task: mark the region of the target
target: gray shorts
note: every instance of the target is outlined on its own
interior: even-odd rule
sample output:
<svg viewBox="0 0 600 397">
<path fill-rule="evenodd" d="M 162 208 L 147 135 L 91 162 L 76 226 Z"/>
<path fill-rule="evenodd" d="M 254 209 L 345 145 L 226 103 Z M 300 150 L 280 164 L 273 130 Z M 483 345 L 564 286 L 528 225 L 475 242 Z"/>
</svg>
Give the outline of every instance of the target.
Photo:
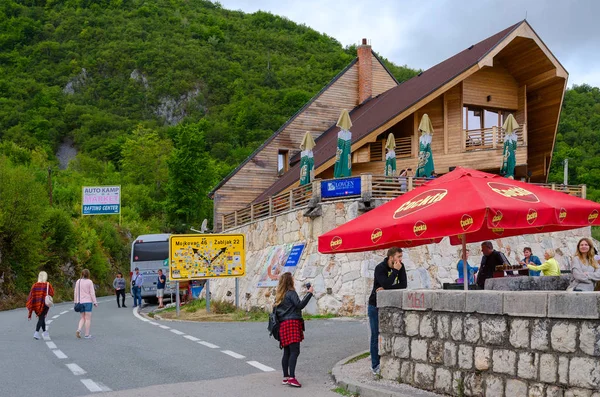
<svg viewBox="0 0 600 397">
<path fill-rule="evenodd" d="M 157 289 L 156 296 L 156 297 L 160 298 L 164 297 L 164 289 Z"/>
</svg>

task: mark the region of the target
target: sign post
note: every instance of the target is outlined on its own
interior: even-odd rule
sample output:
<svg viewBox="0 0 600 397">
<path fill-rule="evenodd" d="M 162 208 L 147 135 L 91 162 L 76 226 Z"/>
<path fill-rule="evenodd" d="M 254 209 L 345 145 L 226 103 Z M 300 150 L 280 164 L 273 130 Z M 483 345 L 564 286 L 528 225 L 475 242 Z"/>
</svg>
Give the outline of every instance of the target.
<svg viewBox="0 0 600 397">
<path fill-rule="evenodd" d="M 179 281 L 176 281 L 176 317 L 179 317 L 180 313 L 180 304 L 179 285 Z"/>
<path fill-rule="evenodd" d="M 207 312 L 210 312 L 210 279 L 215 279 L 235 277 L 236 278 L 245 276 L 245 236 L 241 234 L 195 234 L 191 235 L 172 235 L 169 239 L 169 275 L 171 280 L 206 280 L 205 284 Z"/>
<path fill-rule="evenodd" d="M 119 215 L 119 224 L 121 224 L 121 186 L 93 186 L 95 187 L 84 186 L 82 189 L 82 215 L 110 215 L 112 214 Z"/>
<path fill-rule="evenodd" d="M 239 308 L 239 278 L 236 278 L 235 281 L 235 304 L 236 308 Z"/>
</svg>

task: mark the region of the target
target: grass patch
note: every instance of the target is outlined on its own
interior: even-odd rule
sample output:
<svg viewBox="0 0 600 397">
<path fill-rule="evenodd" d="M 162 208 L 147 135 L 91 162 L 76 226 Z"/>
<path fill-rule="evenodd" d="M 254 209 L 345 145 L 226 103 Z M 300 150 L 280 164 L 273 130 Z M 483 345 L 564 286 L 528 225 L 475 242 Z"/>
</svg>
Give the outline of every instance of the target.
<svg viewBox="0 0 600 397">
<path fill-rule="evenodd" d="M 348 391 L 347 389 L 340 387 L 338 387 L 331 390 L 332 391 L 339 394 L 343 396 L 348 396 L 357 397 L 361 395 Z"/>
<path fill-rule="evenodd" d="M 592 226 L 591 230 L 592 238 L 593 238 L 598 241 L 600 241 L 600 226 Z"/>
<path fill-rule="evenodd" d="M 326 313 L 328 314 L 303 314 L 303 318 L 306 320 L 323 319 L 329 319 L 333 318 L 338 317 L 337 315 L 330 313 Z"/>
<path fill-rule="evenodd" d="M 226 301 L 211 300 L 211 309 L 210 313 L 206 313 L 206 301 L 202 299 L 200 300 L 194 300 L 181 306 L 180 311 L 180 316 L 176 318 L 176 307 L 170 307 L 160 311 L 160 315 L 167 319 L 178 319 L 192 321 L 240 322 L 240 321 L 261 322 L 267 322 L 269 313 L 259 308 L 253 308 L 249 311 L 236 308 L 233 303 Z"/>
<path fill-rule="evenodd" d="M 343 364 L 345 365 L 357 362 L 370 356 L 370 354 L 369 352 L 365 352 L 349 360 L 345 363 Z"/>
</svg>

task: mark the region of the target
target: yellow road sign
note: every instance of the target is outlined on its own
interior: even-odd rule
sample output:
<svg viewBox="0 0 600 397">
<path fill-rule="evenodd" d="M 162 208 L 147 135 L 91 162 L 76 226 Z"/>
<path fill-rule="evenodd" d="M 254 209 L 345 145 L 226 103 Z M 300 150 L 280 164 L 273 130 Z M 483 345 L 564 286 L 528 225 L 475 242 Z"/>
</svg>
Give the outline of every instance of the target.
<svg viewBox="0 0 600 397">
<path fill-rule="evenodd" d="M 189 280 L 215 278 L 240 277 L 245 275 L 245 236 L 241 234 L 195 234 L 191 235 L 170 235 L 169 242 L 170 279 L 175 281 L 180 280 Z"/>
</svg>

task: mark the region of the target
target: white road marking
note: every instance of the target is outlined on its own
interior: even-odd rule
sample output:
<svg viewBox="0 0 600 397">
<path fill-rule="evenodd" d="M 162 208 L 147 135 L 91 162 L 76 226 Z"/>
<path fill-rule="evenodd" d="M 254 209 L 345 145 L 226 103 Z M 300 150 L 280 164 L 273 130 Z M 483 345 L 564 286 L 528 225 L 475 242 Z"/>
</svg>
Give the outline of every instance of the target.
<svg viewBox="0 0 600 397">
<path fill-rule="evenodd" d="M 149 325 L 150 324 L 158 326 L 159 324 L 155 322 L 151 321 L 149 321 Z"/>
<path fill-rule="evenodd" d="M 160 328 L 165 329 L 170 329 L 170 327 L 163 325 L 159 325 Z"/>
<path fill-rule="evenodd" d="M 139 314 L 136 306 L 136 308 L 133 308 L 133 312 L 134 316 L 140 320 L 146 322 L 147 322 L 151 321 L 143 317 Z"/>
<path fill-rule="evenodd" d="M 183 337 L 187 339 L 195 342 L 200 341 L 200 339 L 192 336 L 190 335 L 186 335 Z"/>
<path fill-rule="evenodd" d="M 108 392 L 112 390 L 99 382 L 94 382 L 93 380 L 89 379 L 81 379 L 81 382 L 87 387 L 90 392 Z"/>
<path fill-rule="evenodd" d="M 67 311 L 62 311 L 60 314 L 60 315 L 68 313 L 68 309 Z"/>
<path fill-rule="evenodd" d="M 59 317 L 61 315 L 59 314 L 54 316 L 53 315 L 52 319 L 55 319 Z"/>
<path fill-rule="evenodd" d="M 234 352 L 232 351 L 227 350 L 223 350 L 222 353 L 223 353 L 237 359 L 243 359 L 246 357 L 242 355 Z"/>
<path fill-rule="evenodd" d="M 219 346 L 212 344 L 208 342 L 203 341 L 199 341 L 198 343 L 210 348 L 214 349 L 219 348 Z"/>
<path fill-rule="evenodd" d="M 72 373 L 76 376 L 82 375 L 86 373 L 86 371 L 84 370 L 76 364 L 74 363 L 69 363 L 71 364 L 66 364 L 66 365 Z"/>
<path fill-rule="evenodd" d="M 64 359 L 69 358 L 60 350 L 52 350 L 53 353 L 60 359 Z"/>
<path fill-rule="evenodd" d="M 248 364 L 265 372 L 271 372 L 276 370 L 272 368 L 262 364 L 256 361 L 247 361 Z"/>
<path fill-rule="evenodd" d="M 54 321 L 52 320 L 46 320 L 46 325 L 48 325 L 52 323 Z"/>
<path fill-rule="evenodd" d="M 49 335 L 47 336 L 46 336 L 42 334 L 42 336 L 45 341 L 49 341 L 51 340 Z M 47 329 L 49 328 L 48 326 Z"/>
<path fill-rule="evenodd" d="M 46 343 L 48 347 L 48 348 L 53 349 L 57 349 L 57 347 L 55 343 L 53 342 L 46 342 Z"/>
<path fill-rule="evenodd" d="M 180 330 L 172 329 L 170 331 L 178 335 L 184 335 L 184 332 L 178 331 Z"/>
</svg>

